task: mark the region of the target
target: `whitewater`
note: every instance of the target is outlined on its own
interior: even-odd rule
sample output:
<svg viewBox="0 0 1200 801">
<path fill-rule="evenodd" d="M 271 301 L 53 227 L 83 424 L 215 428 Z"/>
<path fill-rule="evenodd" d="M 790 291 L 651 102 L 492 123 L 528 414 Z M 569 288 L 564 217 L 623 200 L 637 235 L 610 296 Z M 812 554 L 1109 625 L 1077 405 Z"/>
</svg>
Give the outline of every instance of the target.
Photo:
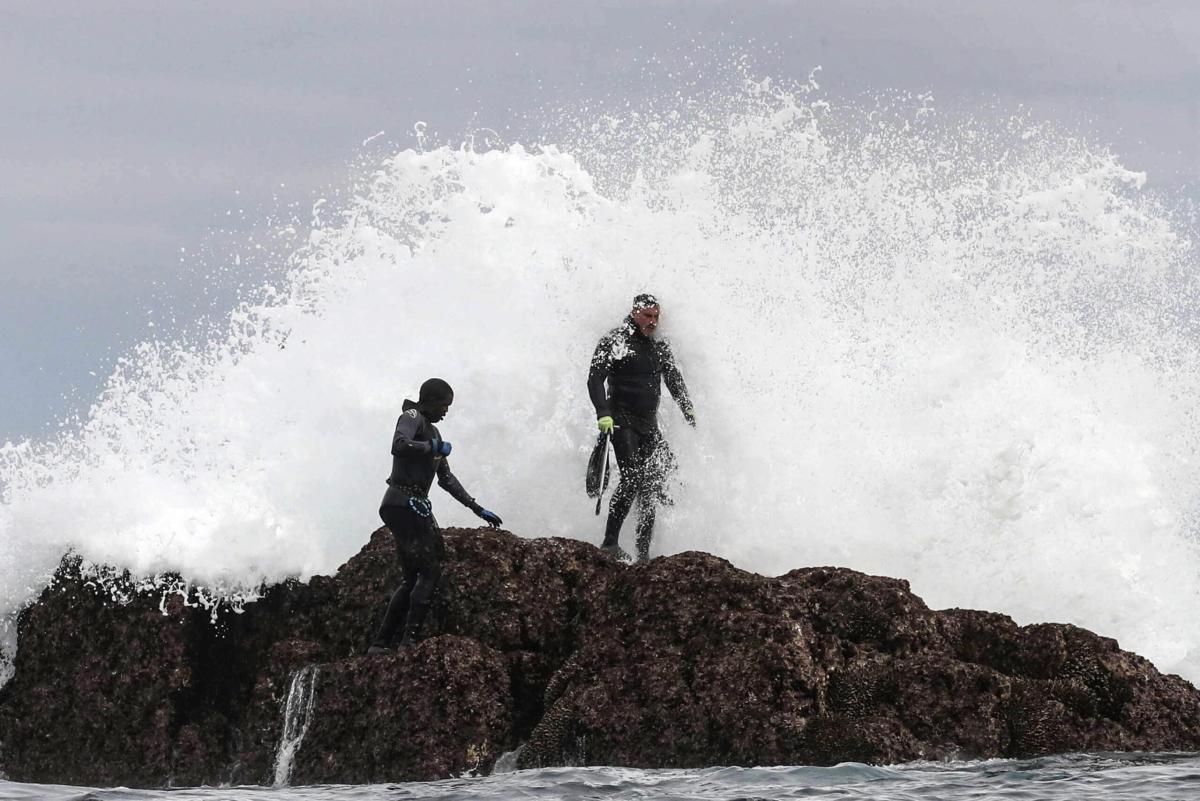
<svg viewBox="0 0 1200 801">
<path fill-rule="evenodd" d="M 1197 543 L 1200 330 L 1193 226 L 1108 149 L 1021 115 L 986 122 L 942 116 L 927 97 L 896 96 L 867 107 L 832 104 L 813 83 L 783 89 L 762 80 L 716 97 L 557 121 L 555 144 L 406 148 L 377 163 L 337 198 L 317 202 L 279 279 L 237 304 L 214 337 L 149 339 L 124 356 L 84 418 L 49 439 L 0 446 L 0 610 L 5 664 L 16 651 L 14 615 L 44 589 L 65 552 L 130 573 L 167 593 L 199 588 L 216 615 L 253 597 L 264 583 L 334 571 L 377 528 L 391 433 L 402 402 L 430 375 L 447 379 L 457 395 L 442 432 L 454 445 L 453 468 L 468 490 L 522 536 L 567 536 L 599 543 L 603 524 L 583 491 L 583 469 L 596 429 L 584 382 L 592 349 L 640 291 L 654 292 L 700 419 L 694 432 L 668 402 L 661 408 L 664 430 L 679 458 L 674 505 L 660 512 L 653 554 L 702 549 L 768 575 L 807 565 L 836 565 L 905 579 L 934 609 L 955 606 L 1002 611 L 1020 622 L 1070 622 L 1111 637 L 1169 671 L 1200 681 L 1200 631 L 1193 623 L 1200 585 Z M 434 497 L 442 525 L 476 525 L 477 519 L 442 493 Z"/>
<path fill-rule="evenodd" d="M 274 788 L 245 786 L 165 790 L 99 789 L 0 782 L 0 799 L 7 801 L 392 801 L 467 801 L 471 799 L 540 799 L 546 801 L 639 801 L 650 798 L 660 801 L 746 801 L 750 799 L 863 799 L 867 801 L 956 801 L 967 797 L 997 801 L 1076 801 L 1082 797 L 1119 801 L 1190 801 L 1196 797 L 1198 757 L 1180 754 L 1101 754 L 1064 756 L 1027 760 L 992 760 L 972 762 L 921 763 L 884 767 L 847 763 L 832 767 L 711 768 L 694 770 L 644 770 L 625 768 L 559 768 L 497 773 L 487 777 L 464 777 L 433 782 L 368 785 L 328 785 Z"/>
</svg>

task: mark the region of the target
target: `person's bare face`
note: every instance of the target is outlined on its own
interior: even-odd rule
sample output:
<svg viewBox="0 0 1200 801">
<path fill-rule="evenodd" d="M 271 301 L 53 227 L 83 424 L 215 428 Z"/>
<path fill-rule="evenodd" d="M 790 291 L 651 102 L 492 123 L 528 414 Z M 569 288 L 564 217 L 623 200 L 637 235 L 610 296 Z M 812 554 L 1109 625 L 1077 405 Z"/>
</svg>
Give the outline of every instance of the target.
<svg viewBox="0 0 1200 801">
<path fill-rule="evenodd" d="M 433 407 L 427 410 L 425 415 L 427 419 L 434 423 L 439 422 L 445 417 L 453 400 L 452 398 L 442 404 Z"/>
<path fill-rule="evenodd" d="M 639 330 L 644 336 L 651 337 L 655 332 L 659 324 L 660 308 L 656 305 L 634 310 L 632 310 L 631 316 Z"/>
</svg>

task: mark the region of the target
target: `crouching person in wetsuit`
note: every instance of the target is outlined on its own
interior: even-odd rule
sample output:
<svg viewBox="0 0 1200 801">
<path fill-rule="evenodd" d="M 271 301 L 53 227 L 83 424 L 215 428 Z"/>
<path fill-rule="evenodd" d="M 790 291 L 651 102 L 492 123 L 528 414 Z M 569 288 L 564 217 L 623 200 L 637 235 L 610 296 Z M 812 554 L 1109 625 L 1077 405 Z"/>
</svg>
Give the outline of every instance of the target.
<svg viewBox="0 0 1200 801">
<path fill-rule="evenodd" d="M 397 632 L 403 627 L 400 645 L 411 645 L 418 635 L 440 576 L 444 548 L 442 535 L 433 515 L 428 493 L 436 473 L 438 485 L 494 528 L 501 526 L 501 519 L 475 502 L 451 471 L 447 459 L 452 445 L 442 439 L 435 423 L 443 419 L 453 401 L 453 390 L 444 380 L 433 377 L 422 384 L 418 401 L 405 400 L 392 442 L 393 467 L 378 514 L 393 534 L 403 572 L 403 582 L 391 599 L 384 620 L 369 649 L 369 655 L 389 652 Z"/>
<path fill-rule="evenodd" d="M 629 558 L 618 543 L 621 528 L 635 500 L 638 504 L 637 538 L 636 543 L 638 561 L 648 561 L 657 505 L 664 500 L 666 479 L 675 466 L 675 459 L 658 426 L 657 413 L 663 381 L 688 422 L 694 428 L 696 421 L 685 383 L 668 342 L 655 337 L 660 315 L 660 305 L 653 295 L 641 294 L 635 298 L 629 315 L 621 326 L 611 331 L 600 340 L 592 358 L 588 381 L 589 396 L 595 408 L 599 431 L 609 432 L 617 458 L 620 480 L 611 500 L 602 547 L 625 561 Z"/>
</svg>

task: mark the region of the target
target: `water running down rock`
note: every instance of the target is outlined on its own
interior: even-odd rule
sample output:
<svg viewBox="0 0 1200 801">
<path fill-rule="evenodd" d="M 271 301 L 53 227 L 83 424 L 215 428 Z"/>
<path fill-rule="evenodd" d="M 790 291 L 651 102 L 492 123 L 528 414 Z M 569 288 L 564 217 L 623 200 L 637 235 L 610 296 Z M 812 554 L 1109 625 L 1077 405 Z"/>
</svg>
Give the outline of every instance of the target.
<svg viewBox="0 0 1200 801">
<path fill-rule="evenodd" d="M 802 568 L 773 579 L 739 570 L 711 555 L 691 551 L 626 568 L 585 542 L 448 529 L 446 574 L 422 642 L 388 657 L 360 657 L 398 575 L 389 534 L 383 529 L 333 576 L 272 586 L 240 615 L 223 615 L 214 627 L 207 612 L 175 600 L 159 611 L 160 596 L 133 592 L 127 605 L 116 604 L 65 561 L 56 582 L 22 616 L 16 676 L 0 691 L 0 769 L 16 781 L 142 786 L 275 782 L 282 709 L 295 670 L 321 664 L 307 729 L 294 754 L 291 783 L 412 781 L 490 771 L 497 757 L 525 742 L 518 765 L 610 764 L 646 767 L 894 762 L 926 758 L 1020 756 L 1078 751 L 1189 750 L 1200 748 L 1200 692 L 1118 647 L 1115 641 L 1067 624 L 1017 626 L 1004 615 L 957 609 L 933 612 L 900 581 L 838 568 Z"/>
<path fill-rule="evenodd" d="M 312 716 L 313 704 L 315 697 L 316 681 L 319 670 L 318 665 L 309 665 L 293 673 L 287 695 L 282 719 L 283 727 L 275 763 L 275 775 L 274 786 L 279 787 L 288 785 L 291 778 L 291 771 L 295 754 L 302 742 Z"/>
</svg>

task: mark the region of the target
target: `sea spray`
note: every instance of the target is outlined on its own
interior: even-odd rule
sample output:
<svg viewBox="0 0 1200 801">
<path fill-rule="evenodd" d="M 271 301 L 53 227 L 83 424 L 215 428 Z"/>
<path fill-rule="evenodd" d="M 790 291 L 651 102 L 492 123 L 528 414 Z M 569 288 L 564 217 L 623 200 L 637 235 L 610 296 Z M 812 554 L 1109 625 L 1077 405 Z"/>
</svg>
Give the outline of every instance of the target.
<svg viewBox="0 0 1200 801">
<path fill-rule="evenodd" d="M 661 422 L 680 460 L 674 506 L 660 514 L 654 553 L 702 548 L 764 573 L 824 563 L 906 578 L 931 605 L 988 608 L 1031 621 L 1071 621 L 1112 637 L 1166 669 L 1200 679 L 1200 637 L 1191 622 L 1200 585 L 1194 523 L 1200 481 L 1196 254 L 1188 231 L 1112 153 L 1022 117 L 985 123 L 942 120 L 925 97 L 895 98 L 880 108 L 837 107 L 810 85 L 788 92 L 761 81 L 727 96 L 686 99 L 679 107 L 582 118 L 552 146 L 398 152 L 362 181 L 349 201 L 323 205 L 281 285 L 233 311 L 224 334 L 203 347 L 148 341 L 127 356 L 82 424 L 52 441 L 0 449 L 1 601 L 9 614 L 35 596 L 66 550 L 147 576 L 166 571 L 230 592 L 337 568 L 371 531 L 388 464 L 387 442 L 402 400 L 433 374 L 455 386 L 457 402 L 441 428 L 454 445 L 453 468 L 468 489 L 519 533 L 601 539 L 601 526 L 579 484 L 595 424 L 583 381 L 598 336 L 621 320 L 636 292 L 655 291 L 700 418 L 694 433 L 666 401 Z M 433 498 L 443 524 L 474 525 L 475 519 L 447 497 Z"/>
<path fill-rule="evenodd" d="M 276 754 L 274 780 L 274 787 L 284 787 L 289 785 L 294 765 L 294 760 L 309 726 L 316 694 L 316 683 L 319 670 L 317 665 L 309 665 L 292 672 L 282 715 L 282 732 Z"/>
</svg>

